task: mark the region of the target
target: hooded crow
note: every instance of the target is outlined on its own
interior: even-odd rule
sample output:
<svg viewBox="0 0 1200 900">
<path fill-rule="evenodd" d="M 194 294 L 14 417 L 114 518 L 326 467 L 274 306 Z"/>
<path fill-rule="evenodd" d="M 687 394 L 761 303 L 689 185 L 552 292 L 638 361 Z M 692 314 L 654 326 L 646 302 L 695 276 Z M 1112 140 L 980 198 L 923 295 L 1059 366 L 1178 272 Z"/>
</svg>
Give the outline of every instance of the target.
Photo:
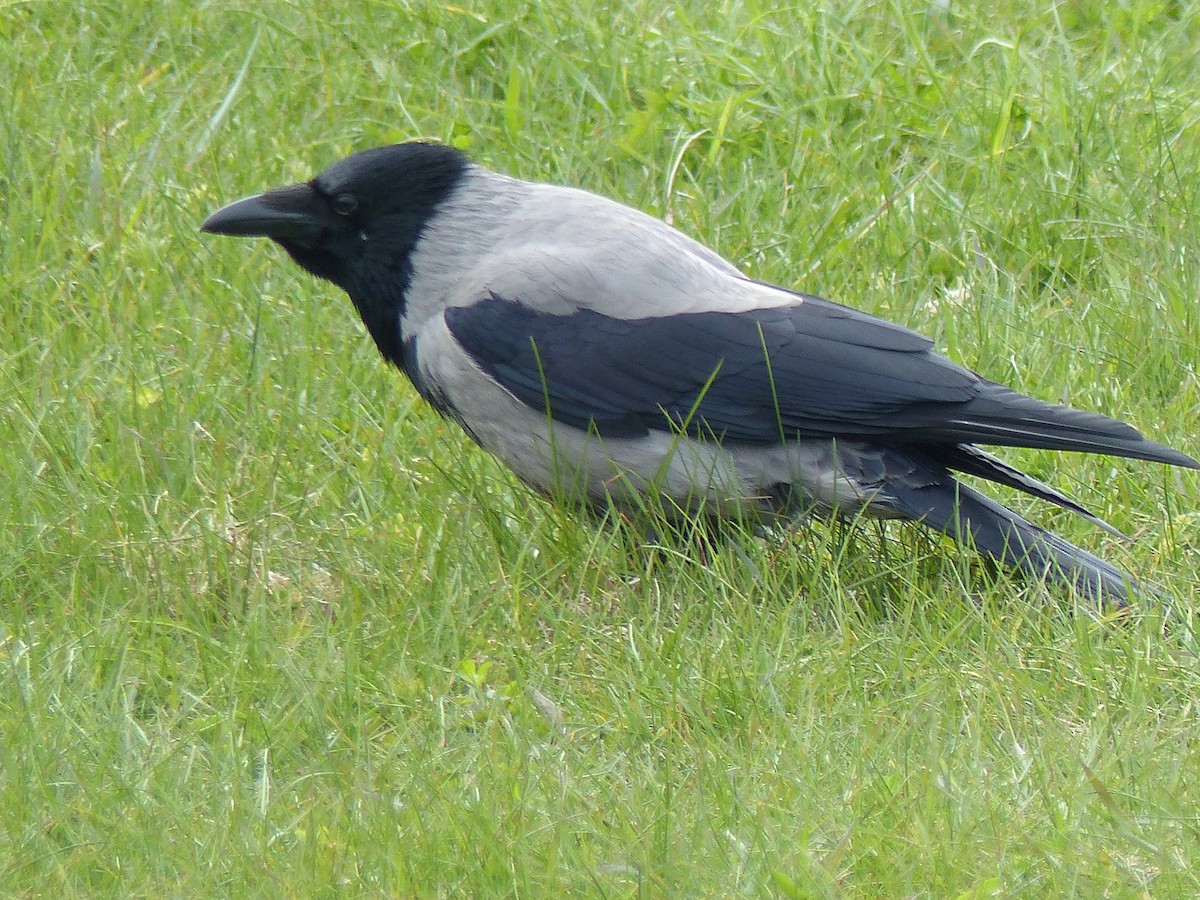
<svg viewBox="0 0 1200 900">
<path fill-rule="evenodd" d="M 826 300 L 752 280 L 719 256 L 656 218 L 585 191 L 518 180 L 485 170 L 454 148 L 427 141 L 368 149 L 336 163 L 310 181 L 241 200 L 213 213 L 201 227 L 206 233 L 270 237 L 304 269 L 346 290 L 382 355 L 408 377 L 423 397 L 530 485 L 554 498 L 634 512 L 651 495 L 675 514 L 713 517 L 785 515 L 804 511 L 912 520 L 957 538 L 1008 566 L 1074 586 L 1083 595 L 1121 606 L 1137 588 L 1128 574 L 1036 525 L 956 479 L 957 471 L 1014 488 L 1101 522 L 1068 497 L 980 449 L 977 444 L 1091 452 L 1200 468 L 1195 459 L 1153 441 L 1118 420 L 1025 397 L 937 355 L 928 339 L 904 327 Z"/>
</svg>

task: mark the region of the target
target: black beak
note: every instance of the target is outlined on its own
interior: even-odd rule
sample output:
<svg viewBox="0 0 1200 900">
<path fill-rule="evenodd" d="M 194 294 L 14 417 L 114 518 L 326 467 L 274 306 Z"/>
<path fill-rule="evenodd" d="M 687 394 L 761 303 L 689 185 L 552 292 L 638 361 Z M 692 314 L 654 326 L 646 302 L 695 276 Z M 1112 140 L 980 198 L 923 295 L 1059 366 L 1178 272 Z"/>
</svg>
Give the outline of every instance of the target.
<svg viewBox="0 0 1200 900">
<path fill-rule="evenodd" d="M 207 218 L 200 228 L 202 232 L 235 236 L 264 236 L 282 243 L 312 247 L 326 227 L 326 215 L 309 184 L 297 184 L 238 201 L 222 208 Z"/>
</svg>

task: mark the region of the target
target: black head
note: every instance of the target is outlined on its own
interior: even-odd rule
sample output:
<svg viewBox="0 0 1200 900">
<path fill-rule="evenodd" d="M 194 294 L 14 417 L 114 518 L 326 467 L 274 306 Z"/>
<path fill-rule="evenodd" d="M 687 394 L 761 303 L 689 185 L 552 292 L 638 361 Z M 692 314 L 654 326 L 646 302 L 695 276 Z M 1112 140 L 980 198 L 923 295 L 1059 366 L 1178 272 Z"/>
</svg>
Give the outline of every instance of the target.
<svg viewBox="0 0 1200 900">
<path fill-rule="evenodd" d="M 213 213 L 200 229 L 215 234 L 268 237 L 282 246 L 298 264 L 316 276 L 329 280 L 348 292 L 384 357 L 401 364 L 400 318 L 404 310 L 404 297 L 412 276 L 411 255 L 424 227 L 439 205 L 453 193 L 469 164 L 465 156 L 455 149 L 436 143 L 413 142 L 365 150 L 334 164 L 311 181 L 270 191 L 232 204 Z"/>
</svg>

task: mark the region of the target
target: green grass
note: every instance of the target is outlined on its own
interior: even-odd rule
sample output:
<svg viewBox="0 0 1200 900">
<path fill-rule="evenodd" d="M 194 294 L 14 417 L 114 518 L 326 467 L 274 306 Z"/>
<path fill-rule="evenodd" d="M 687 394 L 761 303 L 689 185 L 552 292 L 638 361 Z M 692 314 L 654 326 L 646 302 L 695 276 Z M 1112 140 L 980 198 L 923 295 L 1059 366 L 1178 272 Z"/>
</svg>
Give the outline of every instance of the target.
<svg viewBox="0 0 1200 900">
<path fill-rule="evenodd" d="M 454 142 L 497 170 L 590 188 L 670 219 L 756 276 L 844 301 L 925 330 L 953 358 L 1026 392 L 1127 418 L 1157 438 L 1196 454 L 1200 208 L 1200 119 L 1195 90 L 1200 8 L 1195 2 L 994 4 L 984 13 L 935 4 L 595 3 L 386 4 L 16 2 L 0 2 L 0 270 L 5 280 L 0 352 L 0 892 L 14 896 L 592 895 L 597 896 L 1194 896 L 1200 893 L 1200 663 L 1192 630 L 1200 549 L 1200 479 L 1152 465 L 1047 453 L 1004 453 L 1140 539 L 1128 548 L 1070 516 L 1022 503 L 1036 518 L 1164 588 L 1168 608 L 1119 625 L 1079 613 L 1078 598 L 1002 575 L 913 527 L 807 528 L 769 542 L 738 534 L 704 565 L 685 540 L 651 553 L 624 527 L 578 520 L 530 495 L 380 362 L 345 296 L 304 276 L 271 245 L 201 237 L 197 225 L 223 201 L 308 176 L 355 148 L 424 135 Z"/>
</svg>

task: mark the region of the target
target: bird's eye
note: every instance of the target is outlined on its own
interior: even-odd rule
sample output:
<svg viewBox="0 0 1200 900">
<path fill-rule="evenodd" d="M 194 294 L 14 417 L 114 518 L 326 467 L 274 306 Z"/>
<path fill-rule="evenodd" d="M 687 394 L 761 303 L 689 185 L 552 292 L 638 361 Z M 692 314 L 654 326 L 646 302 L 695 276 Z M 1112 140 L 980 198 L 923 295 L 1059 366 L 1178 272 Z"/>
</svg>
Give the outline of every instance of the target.
<svg viewBox="0 0 1200 900">
<path fill-rule="evenodd" d="M 353 195 L 346 193 L 336 197 L 333 202 L 333 209 L 336 214 L 343 217 L 348 217 L 357 211 L 359 205 L 357 200 Z"/>
</svg>

